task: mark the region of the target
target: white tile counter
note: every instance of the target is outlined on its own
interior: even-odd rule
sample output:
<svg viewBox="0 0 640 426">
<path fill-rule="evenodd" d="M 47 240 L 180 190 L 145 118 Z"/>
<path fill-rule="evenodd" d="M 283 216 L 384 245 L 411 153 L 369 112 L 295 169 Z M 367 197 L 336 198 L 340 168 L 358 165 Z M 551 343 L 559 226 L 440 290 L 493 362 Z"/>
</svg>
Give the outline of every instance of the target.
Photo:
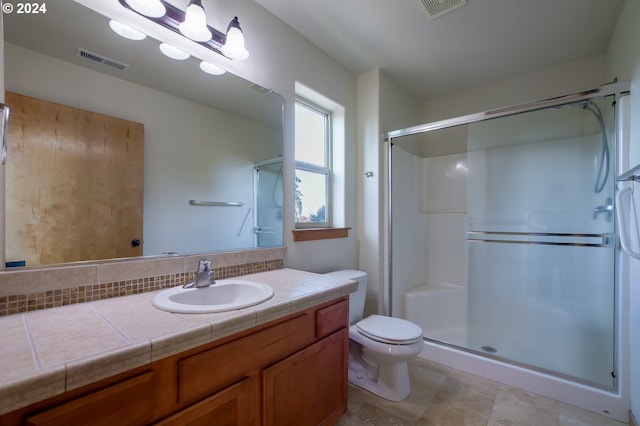
<svg viewBox="0 0 640 426">
<path fill-rule="evenodd" d="M 338 279 L 324 275 L 289 269 L 280 269 L 241 277 L 246 280 L 266 283 L 274 289 L 274 296 L 262 304 L 234 311 L 208 314 L 173 314 L 154 308 L 150 302 L 157 291 L 0 317 L 0 415 L 93 382 L 211 342 L 328 301 L 350 294 L 356 290 L 358 283 Z"/>
</svg>

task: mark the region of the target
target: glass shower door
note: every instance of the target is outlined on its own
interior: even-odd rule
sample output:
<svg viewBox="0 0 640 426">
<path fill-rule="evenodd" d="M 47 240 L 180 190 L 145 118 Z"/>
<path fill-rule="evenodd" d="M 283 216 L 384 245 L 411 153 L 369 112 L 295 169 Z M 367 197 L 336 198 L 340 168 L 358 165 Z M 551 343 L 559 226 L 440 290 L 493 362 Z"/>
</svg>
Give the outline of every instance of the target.
<svg viewBox="0 0 640 426">
<path fill-rule="evenodd" d="M 609 388 L 614 387 L 615 244 L 613 208 L 615 149 L 609 124 L 613 122 L 613 98 L 609 97 L 474 123 L 468 126 L 467 257 L 468 287 L 467 348 Z"/>
<path fill-rule="evenodd" d="M 270 247 L 281 246 L 283 243 L 283 228 L 282 221 L 283 217 L 282 208 L 283 193 L 282 186 L 282 159 L 274 161 L 266 162 L 256 165 L 256 225 L 255 230 L 257 242 L 257 247 Z"/>
</svg>

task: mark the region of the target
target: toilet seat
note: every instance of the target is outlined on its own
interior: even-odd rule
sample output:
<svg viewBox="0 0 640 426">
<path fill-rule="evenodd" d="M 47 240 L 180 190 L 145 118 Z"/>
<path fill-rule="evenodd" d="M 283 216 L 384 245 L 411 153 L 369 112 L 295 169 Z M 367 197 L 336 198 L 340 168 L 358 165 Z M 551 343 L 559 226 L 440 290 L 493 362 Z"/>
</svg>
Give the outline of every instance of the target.
<svg viewBox="0 0 640 426">
<path fill-rule="evenodd" d="M 359 333 L 371 339 L 379 342 L 397 345 L 407 345 L 422 340 L 423 336 L 423 330 L 417 325 L 409 321 L 403 319 L 383 316 L 379 315 L 372 315 L 360 321 L 355 325 Z"/>
</svg>

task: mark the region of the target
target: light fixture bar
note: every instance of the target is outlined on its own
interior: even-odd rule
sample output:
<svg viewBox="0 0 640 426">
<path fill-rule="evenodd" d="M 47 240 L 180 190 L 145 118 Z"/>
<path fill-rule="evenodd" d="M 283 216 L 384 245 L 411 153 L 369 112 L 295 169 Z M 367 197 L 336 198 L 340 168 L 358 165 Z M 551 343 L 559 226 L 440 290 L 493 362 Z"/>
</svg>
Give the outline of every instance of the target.
<svg viewBox="0 0 640 426">
<path fill-rule="evenodd" d="M 125 0 L 119 0 L 119 3 L 124 7 L 143 17 L 164 27 L 184 37 L 178 26 L 185 20 L 186 13 L 172 5 L 162 0 L 158 0 L 166 7 L 166 13 L 164 16 L 157 18 L 147 16 L 138 12 L 129 6 Z M 224 56 L 226 56 L 222 51 L 222 47 L 225 43 L 226 39 L 226 35 L 212 27 L 206 25 L 212 34 L 212 38 L 205 42 L 192 41 L 199 44 Z"/>
</svg>

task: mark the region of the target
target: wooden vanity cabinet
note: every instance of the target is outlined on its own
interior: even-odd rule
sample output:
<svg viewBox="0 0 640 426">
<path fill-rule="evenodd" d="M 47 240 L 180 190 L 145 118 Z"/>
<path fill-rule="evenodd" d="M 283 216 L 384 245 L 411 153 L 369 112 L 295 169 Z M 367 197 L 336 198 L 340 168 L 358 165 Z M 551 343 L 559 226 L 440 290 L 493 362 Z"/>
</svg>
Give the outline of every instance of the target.
<svg viewBox="0 0 640 426">
<path fill-rule="evenodd" d="M 19 425 L 45 426 L 58 425 L 185 425 L 319 425 L 335 423 L 347 409 L 348 328 L 348 298 L 343 298 L 299 312 L 227 338 L 158 361 L 131 371 L 0 416 L 0 426 Z"/>
<path fill-rule="evenodd" d="M 268 426 L 301 425 L 301 418 L 308 425 L 322 425 L 335 423 L 346 411 L 347 392 L 348 350 L 348 334 L 345 328 L 268 368 L 263 371 L 263 424 Z"/>
<path fill-rule="evenodd" d="M 251 425 L 258 424 L 259 413 L 256 403 L 258 386 L 256 378 L 246 378 L 240 382 L 230 386 L 202 400 L 183 409 L 163 420 L 156 423 L 157 426 L 203 426 L 218 425 L 222 426 Z"/>
<path fill-rule="evenodd" d="M 152 395 L 153 373 L 147 372 L 62 404 L 38 414 L 26 418 L 24 424 L 28 426 L 52 426 L 86 424 L 98 426 L 110 426 L 124 422 L 132 424 L 143 424 L 151 420 L 153 415 L 153 400 L 148 397 Z"/>
</svg>

